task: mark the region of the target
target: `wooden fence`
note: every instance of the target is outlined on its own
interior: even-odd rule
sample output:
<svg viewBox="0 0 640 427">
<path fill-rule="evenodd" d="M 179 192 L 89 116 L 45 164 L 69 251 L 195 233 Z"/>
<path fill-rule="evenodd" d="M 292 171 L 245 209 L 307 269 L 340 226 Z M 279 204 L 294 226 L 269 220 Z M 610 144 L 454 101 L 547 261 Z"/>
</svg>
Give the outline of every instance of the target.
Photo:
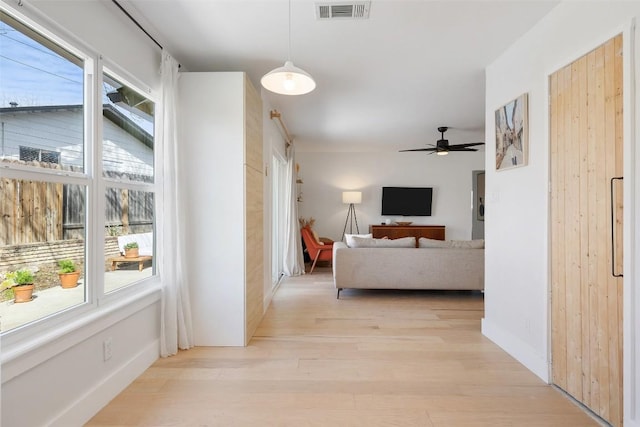
<svg viewBox="0 0 640 427">
<path fill-rule="evenodd" d="M 85 188 L 82 186 L 3 178 L 0 181 L 0 246 L 17 245 L 32 243 L 84 238 L 85 219 Z M 106 192 L 106 235 L 136 233 L 152 231 L 153 223 L 154 202 L 153 193 L 123 189 L 108 188 Z M 138 181 L 148 182 L 151 177 L 110 171 L 108 175 L 115 178 L 127 178 Z M 59 165 L 43 162 L 36 162 L 42 167 L 60 169 Z"/>
</svg>

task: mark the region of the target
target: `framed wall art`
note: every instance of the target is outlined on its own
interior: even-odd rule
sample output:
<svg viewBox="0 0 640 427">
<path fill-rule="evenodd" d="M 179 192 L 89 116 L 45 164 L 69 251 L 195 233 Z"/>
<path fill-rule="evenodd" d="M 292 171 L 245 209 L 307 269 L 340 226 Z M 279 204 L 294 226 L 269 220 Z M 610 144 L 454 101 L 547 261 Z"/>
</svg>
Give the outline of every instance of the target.
<svg viewBox="0 0 640 427">
<path fill-rule="evenodd" d="M 527 165 L 528 149 L 528 94 L 524 93 L 501 107 L 495 111 L 496 153 L 496 169 L 498 171 Z"/>
<path fill-rule="evenodd" d="M 475 197 L 476 199 L 474 204 L 476 213 L 476 220 L 480 221 L 484 221 L 485 203 L 485 172 L 474 172 L 476 181 L 474 186 L 475 188 Z"/>
</svg>

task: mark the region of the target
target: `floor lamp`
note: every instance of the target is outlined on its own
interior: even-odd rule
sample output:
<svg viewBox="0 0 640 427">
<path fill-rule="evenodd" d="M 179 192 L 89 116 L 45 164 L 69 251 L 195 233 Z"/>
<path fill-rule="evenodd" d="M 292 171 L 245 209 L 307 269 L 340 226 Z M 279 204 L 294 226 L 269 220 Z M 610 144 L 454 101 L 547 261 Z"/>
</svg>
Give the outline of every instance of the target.
<svg viewBox="0 0 640 427">
<path fill-rule="evenodd" d="M 353 223 L 355 222 L 356 229 L 356 233 L 360 234 L 359 233 L 357 218 L 354 205 L 361 203 L 362 193 L 358 191 L 346 191 L 342 193 L 342 202 L 345 204 L 349 204 L 349 206 L 342 235 L 343 240 L 347 228 L 347 224 L 349 224 L 349 229 L 351 235 L 353 232 Z"/>
</svg>

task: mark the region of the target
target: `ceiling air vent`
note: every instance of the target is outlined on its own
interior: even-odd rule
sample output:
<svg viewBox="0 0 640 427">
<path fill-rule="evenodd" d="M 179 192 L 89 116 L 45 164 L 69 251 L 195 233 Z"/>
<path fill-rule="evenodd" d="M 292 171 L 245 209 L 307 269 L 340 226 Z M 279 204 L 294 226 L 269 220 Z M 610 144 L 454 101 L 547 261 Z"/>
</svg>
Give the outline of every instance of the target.
<svg viewBox="0 0 640 427">
<path fill-rule="evenodd" d="M 369 1 L 357 1 L 359 2 L 341 3 L 316 3 L 316 11 L 317 19 L 322 20 L 345 19 L 368 19 L 369 17 L 370 6 L 371 2 Z"/>
</svg>

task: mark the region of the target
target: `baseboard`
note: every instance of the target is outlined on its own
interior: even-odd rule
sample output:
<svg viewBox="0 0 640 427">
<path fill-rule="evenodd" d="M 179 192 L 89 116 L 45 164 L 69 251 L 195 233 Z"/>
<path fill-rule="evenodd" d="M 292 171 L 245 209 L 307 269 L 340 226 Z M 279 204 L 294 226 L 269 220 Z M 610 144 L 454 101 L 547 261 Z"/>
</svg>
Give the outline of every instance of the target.
<svg viewBox="0 0 640 427">
<path fill-rule="evenodd" d="M 482 334 L 495 343 L 545 382 L 549 384 L 549 367 L 547 361 L 539 356 L 534 348 L 510 332 L 505 330 L 494 323 L 483 317 L 481 329 Z"/>
<path fill-rule="evenodd" d="M 127 363 L 122 366 L 82 396 L 75 402 L 58 415 L 51 423 L 50 426 L 57 427 L 65 427 L 73 425 L 84 425 L 98 412 L 156 361 L 159 356 L 159 340 L 155 340 L 140 352 Z"/>
</svg>

